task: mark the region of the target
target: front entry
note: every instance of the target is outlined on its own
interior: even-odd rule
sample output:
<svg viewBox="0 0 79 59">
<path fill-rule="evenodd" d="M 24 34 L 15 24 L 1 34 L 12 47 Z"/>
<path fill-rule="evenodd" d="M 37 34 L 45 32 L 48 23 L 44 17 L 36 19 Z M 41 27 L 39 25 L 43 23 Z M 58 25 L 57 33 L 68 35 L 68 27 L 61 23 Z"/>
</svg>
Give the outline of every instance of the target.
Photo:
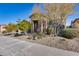
<svg viewBox="0 0 79 59">
<path fill-rule="evenodd" d="M 33 21 L 34 25 L 34 32 L 38 32 L 38 21 Z"/>
</svg>

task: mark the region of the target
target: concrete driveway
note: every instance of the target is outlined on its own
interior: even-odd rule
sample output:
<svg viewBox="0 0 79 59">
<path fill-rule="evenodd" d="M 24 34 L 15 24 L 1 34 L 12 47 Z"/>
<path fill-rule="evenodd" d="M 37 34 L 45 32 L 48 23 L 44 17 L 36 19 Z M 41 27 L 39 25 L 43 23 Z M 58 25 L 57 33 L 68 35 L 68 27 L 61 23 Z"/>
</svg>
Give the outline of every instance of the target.
<svg viewBox="0 0 79 59">
<path fill-rule="evenodd" d="M 25 41 L 23 41 L 16 39 L 11 38 L 3 36 L 0 36 L 0 55 L 5 56 L 79 56 L 79 53 L 77 53 L 69 51 L 59 49 L 55 48 L 42 45 L 38 44 Z"/>
</svg>

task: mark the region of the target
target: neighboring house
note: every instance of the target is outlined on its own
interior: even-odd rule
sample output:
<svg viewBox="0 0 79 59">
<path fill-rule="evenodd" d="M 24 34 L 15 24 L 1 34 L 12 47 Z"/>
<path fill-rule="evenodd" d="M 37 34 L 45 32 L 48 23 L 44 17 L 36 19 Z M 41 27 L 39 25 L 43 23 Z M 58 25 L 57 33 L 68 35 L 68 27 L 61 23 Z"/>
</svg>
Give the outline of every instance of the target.
<svg viewBox="0 0 79 59">
<path fill-rule="evenodd" d="M 1 33 L 6 30 L 5 27 L 7 25 L 0 25 L 0 33 Z"/>
<path fill-rule="evenodd" d="M 71 27 L 74 28 L 79 28 L 79 18 L 77 18 L 72 22 L 71 23 Z"/>
<path fill-rule="evenodd" d="M 30 16 L 32 24 L 33 24 L 33 29 L 32 27 L 33 32 L 45 32 L 43 31 L 47 29 L 47 23 L 48 25 L 47 21 L 48 23 L 46 16 L 46 15 L 41 12 L 39 4 L 36 4 L 34 9 L 32 15 Z"/>
</svg>

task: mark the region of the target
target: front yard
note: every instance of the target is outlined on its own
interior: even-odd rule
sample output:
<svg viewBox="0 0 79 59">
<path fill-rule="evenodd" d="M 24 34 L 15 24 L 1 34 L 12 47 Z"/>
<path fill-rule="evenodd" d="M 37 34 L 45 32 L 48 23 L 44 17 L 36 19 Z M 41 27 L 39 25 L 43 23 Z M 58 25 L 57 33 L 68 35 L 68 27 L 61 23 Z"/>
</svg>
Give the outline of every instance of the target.
<svg viewBox="0 0 79 59">
<path fill-rule="evenodd" d="M 34 40 L 31 38 L 32 36 L 31 35 L 28 36 L 28 35 L 24 35 L 22 36 L 14 37 L 12 38 L 16 38 L 20 40 L 29 41 L 34 43 L 38 43 L 44 45 L 52 47 L 54 47 L 67 50 L 77 52 L 79 52 L 79 38 L 69 39 L 64 38 L 60 37 L 56 36 L 58 37 L 54 37 L 47 35 L 41 38 Z M 29 39 L 29 37 L 30 36 L 30 37 Z"/>
</svg>

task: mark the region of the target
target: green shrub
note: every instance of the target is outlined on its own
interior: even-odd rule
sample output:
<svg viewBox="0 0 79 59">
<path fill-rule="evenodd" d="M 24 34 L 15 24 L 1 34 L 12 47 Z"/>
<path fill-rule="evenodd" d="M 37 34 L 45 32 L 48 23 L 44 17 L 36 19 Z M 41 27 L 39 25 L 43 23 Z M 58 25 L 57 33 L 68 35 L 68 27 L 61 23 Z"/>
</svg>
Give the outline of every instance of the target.
<svg viewBox="0 0 79 59">
<path fill-rule="evenodd" d="M 47 34 L 50 35 L 52 32 L 53 31 L 52 28 L 48 28 L 47 30 Z"/>
<path fill-rule="evenodd" d="M 73 39 L 73 38 L 77 37 L 78 33 L 77 32 L 72 30 L 69 30 L 65 29 L 67 30 L 62 30 L 59 32 L 59 36 L 69 39 Z"/>
</svg>

